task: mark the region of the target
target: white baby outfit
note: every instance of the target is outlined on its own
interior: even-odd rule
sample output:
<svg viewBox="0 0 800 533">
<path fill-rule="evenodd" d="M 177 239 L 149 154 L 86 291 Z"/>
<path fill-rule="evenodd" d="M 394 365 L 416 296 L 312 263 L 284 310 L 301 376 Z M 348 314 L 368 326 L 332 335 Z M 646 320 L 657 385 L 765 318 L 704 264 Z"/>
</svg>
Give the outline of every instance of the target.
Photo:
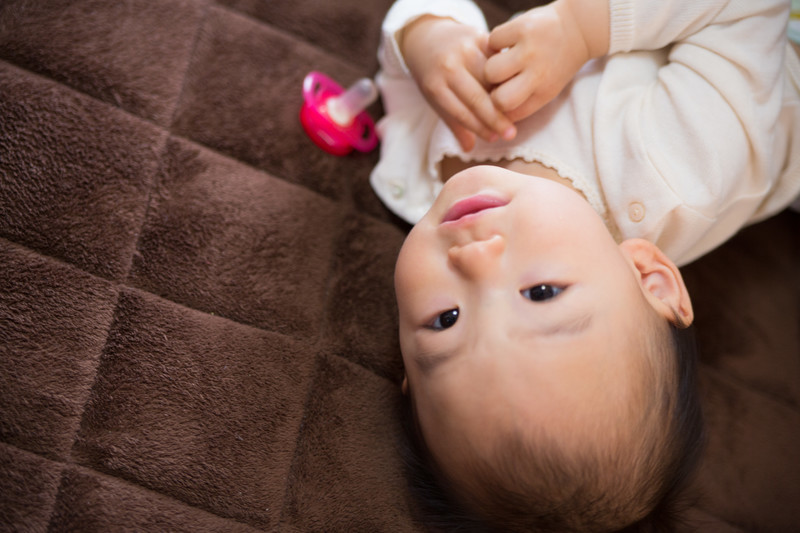
<svg viewBox="0 0 800 533">
<path fill-rule="evenodd" d="M 423 13 L 444 16 L 486 30 L 486 22 L 480 10 L 469 0 L 397 0 L 384 20 L 378 81 L 387 115 L 378 122 L 382 156 L 371 176 L 372 187 L 389 208 L 412 224 L 421 219 L 442 187 L 437 167 L 444 156 L 455 156 L 469 162 L 519 158 L 544 164 L 572 182 L 602 217 L 613 220 L 623 238 L 642 237 L 654 242 L 679 264 L 685 264 L 716 247 L 746 225 L 761 220 L 787 207 L 800 192 L 800 61 L 786 40 L 789 4 L 786 0 L 610 0 L 610 47 L 608 57 L 588 62 L 559 96 L 540 111 L 517 124 L 518 134 L 514 141 L 481 142 L 467 154 L 425 100 L 410 75 L 397 46 L 396 32 Z"/>
</svg>

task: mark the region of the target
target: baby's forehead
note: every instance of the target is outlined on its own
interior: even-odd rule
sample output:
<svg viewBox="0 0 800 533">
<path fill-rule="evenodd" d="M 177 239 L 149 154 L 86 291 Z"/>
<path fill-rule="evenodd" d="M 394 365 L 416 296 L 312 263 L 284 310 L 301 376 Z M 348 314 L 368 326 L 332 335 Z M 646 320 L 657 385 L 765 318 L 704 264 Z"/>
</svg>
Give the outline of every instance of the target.
<svg viewBox="0 0 800 533">
<path fill-rule="evenodd" d="M 581 458 L 603 456 L 623 450 L 628 457 L 637 452 L 634 444 L 635 440 L 628 437 L 630 428 L 634 426 L 634 421 L 624 415 L 618 416 L 626 410 L 615 409 L 607 411 L 607 416 L 594 416 L 589 424 L 586 419 L 572 416 L 568 409 L 553 405 L 548 408 L 553 417 L 544 420 L 532 419 L 513 411 L 506 412 L 509 416 L 501 416 L 501 411 L 493 411 L 488 417 L 456 418 L 459 422 L 446 433 L 440 431 L 442 426 L 436 425 L 433 430 L 423 427 L 423 433 L 437 462 L 451 473 L 463 472 L 466 465 L 484 464 L 492 468 L 512 468 L 525 454 L 532 454 L 556 462 L 570 462 Z M 614 475 L 614 470 L 598 471 L 596 475 Z M 500 460 L 504 461 L 502 465 L 497 464 Z"/>
</svg>

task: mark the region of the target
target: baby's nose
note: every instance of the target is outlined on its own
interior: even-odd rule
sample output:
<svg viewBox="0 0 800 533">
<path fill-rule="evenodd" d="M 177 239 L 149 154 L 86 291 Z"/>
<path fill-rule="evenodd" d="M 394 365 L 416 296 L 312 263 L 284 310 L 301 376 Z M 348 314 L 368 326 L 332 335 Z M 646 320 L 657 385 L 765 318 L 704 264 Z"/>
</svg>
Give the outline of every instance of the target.
<svg viewBox="0 0 800 533">
<path fill-rule="evenodd" d="M 480 278 L 497 272 L 500 260 L 506 245 L 505 239 L 500 235 L 494 235 L 486 239 L 473 241 L 463 245 L 457 245 L 450 248 L 448 252 L 448 257 L 454 268 L 468 278 Z"/>
</svg>

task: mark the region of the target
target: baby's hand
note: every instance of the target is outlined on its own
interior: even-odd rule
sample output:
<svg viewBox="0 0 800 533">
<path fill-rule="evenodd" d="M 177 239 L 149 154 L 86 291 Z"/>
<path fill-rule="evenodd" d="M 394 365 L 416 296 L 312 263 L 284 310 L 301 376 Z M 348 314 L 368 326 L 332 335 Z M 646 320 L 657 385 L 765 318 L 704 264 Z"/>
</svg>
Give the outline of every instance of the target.
<svg viewBox="0 0 800 533">
<path fill-rule="evenodd" d="M 491 93 L 494 103 L 510 119 L 515 122 L 531 115 L 557 96 L 589 58 L 605 54 L 608 37 L 603 51 L 602 43 L 588 42 L 580 23 L 586 21 L 586 17 L 575 17 L 567 2 L 557 0 L 550 4 L 530 10 L 495 28 L 489 36 L 489 48 L 493 53 L 485 65 L 485 76 L 488 83 L 496 86 Z M 604 20 L 590 21 L 600 28 L 590 28 L 590 32 L 608 32 L 602 26 Z M 607 11 L 607 3 L 591 0 L 587 4 L 605 5 Z M 590 45 L 599 44 L 593 49 Z"/>
<path fill-rule="evenodd" d="M 484 79 L 484 68 L 486 63 L 488 36 L 471 27 L 447 18 L 424 16 L 408 25 L 400 36 L 400 48 L 409 69 L 426 99 L 454 134 L 465 151 L 472 150 L 477 135 L 489 142 L 500 137 L 511 138 L 517 133 L 512 122 L 496 108 L 488 92 L 488 87 Z"/>
</svg>

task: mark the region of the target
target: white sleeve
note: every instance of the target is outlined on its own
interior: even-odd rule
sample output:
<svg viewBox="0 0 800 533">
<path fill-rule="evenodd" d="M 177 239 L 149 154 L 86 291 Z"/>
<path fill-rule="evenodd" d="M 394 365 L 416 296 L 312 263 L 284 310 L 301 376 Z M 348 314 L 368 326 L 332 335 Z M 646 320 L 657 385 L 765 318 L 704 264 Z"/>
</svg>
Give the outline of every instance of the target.
<svg viewBox="0 0 800 533">
<path fill-rule="evenodd" d="M 609 0 L 610 20 L 610 39 L 609 54 L 641 50 L 656 50 L 683 39 L 695 33 L 711 23 L 730 2 L 730 0 Z M 759 0 L 752 0 L 757 4 Z"/>
<path fill-rule="evenodd" d="M 408 71 L 398 46 L 396 33 L 413 20 L 425 14 L 448 17 L 462 23 L 486 30 L 486 22 L 480 9 L 470 0 L 397 0 L 387 14 L 382 26 L 382 39 L 378 54 L 381 70 L 377 77 L 377 84 L 380 90 L 385 113 L 376 127 L 381 141 L 379 161 L 370 176 L 370 182 L 377 195 L 396 214 L 412 224 L 417 222 L 428 210 L 442 186 L 437 176 L 431 174 L 427 156 L 431 137 L 440 119 L 427 102 Z"/>
<path fill-rule="evenodd" d="M 598 96 L 594 134 L 597 167 L 607 202 L 623 235 L 641 235 L 659 244 L 673 259 L 683 263 L 726 240 L 749 220 L 777 178 L 773 158 L 777 122 L 781 111 L 784 82 L 785 33 L 790 3 L 784 0 L 673 1 L 643 0 L 634 3 L 638 21 L 653 9 L 653 19 L 668 15 L 664 4 L 687 9 L 688 26 L 681 30 L 675 25 L 635 29 L 630 47 L 644 47 L 647 40 L 636 35 L 650 32 L 654 45 L 674 34 L 681 38 L 662 52 L 636 52 L 609 56 Z M 690 31 L 711 13 L 715 15 L 698 31 Z M 710 11 L 692 8 L 694 4 L 706 6 Z"/>
</svg>

